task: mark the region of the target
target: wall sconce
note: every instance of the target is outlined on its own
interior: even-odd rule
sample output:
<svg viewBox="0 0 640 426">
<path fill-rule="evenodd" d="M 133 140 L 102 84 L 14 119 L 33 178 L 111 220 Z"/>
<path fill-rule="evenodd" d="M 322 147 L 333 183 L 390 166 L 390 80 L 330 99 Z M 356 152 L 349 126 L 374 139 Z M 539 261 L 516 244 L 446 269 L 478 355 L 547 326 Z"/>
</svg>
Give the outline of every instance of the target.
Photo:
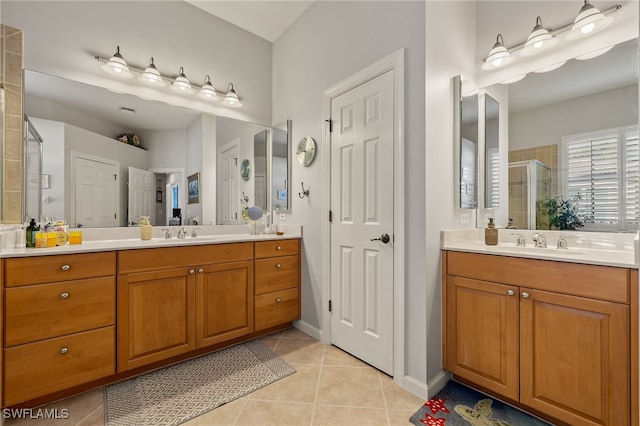
<svg viewBox="0 0 640 426">
<path fill-rule="evenodd" d="M 569 41 L 587 37 L 607 27 L 613 20 L 611 16 L 606 16 L 618 10 L 623 6 L 617 4 L 601 12 L 586 0 L 584 0 L 584 4 L 581 8 L 578 15 L 573 22 L 554 30 L 544 29 L 540 15 L 536 19 L 536 24 L 525 42 L 509 48 L 504 45 L 504 41 L 501 34 L 498 35 L 495 43 L 480 67 L 484 70 L 491 70 L 500 68 L 510 63 L 515 59 L 513 53 L 517 53 L 523 57 L 529 57 L 550 49 L 557 45 L 559 41 L 556 35 L 567 33 L 564 38 Z M 606 52 L 610 47 L 582 55 L 577 59 L 587 59 L 595 57 Z M 553 70 L 563 65 L 567 61 L 563 61 L 534 71 L 539 73 Z M 506 84 L 521 80 L 526 74 L 501 83 Z"/>
<path fill-rule="evenodd" d="M 101 69 L 106 72 L 117 77 L 127 79 L 132 79 L 137 73 L 139 82 L 148 85 L 158 87 L 165 87 L 169 82 L 171 88 L 179 93 L 190 94 L 196 92 L 197 96 L 203 99 L 211 101 L 217 101 L 221 99 L 213 85 L 210 76 L 206 75 L 202 86 L 192 84 L 185 75 L 184 67 L 179 68 L 178 75 L 174 78 L 169 77 L 161 74 L 154 63 L 154 58 L 151 57 L 149 65 L 144 69 L 128 65 L 121 54 L 118 45 L 116 52 L 109 60 L 99 56 L 93 57 L 97 60 L 102 63 Z M 242 107 L 240 100 L 233 87 L 233 83 L 229 83 L 226 95 L 222 100 L 225 105 L 231 107 Z"/>
</svg>

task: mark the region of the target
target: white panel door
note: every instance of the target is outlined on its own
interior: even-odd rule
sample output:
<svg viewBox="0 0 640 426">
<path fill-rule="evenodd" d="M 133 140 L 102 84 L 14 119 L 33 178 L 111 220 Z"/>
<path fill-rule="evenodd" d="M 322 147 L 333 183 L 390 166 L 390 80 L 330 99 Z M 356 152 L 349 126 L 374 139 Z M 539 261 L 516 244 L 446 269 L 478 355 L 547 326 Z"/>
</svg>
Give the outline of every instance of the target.
<svg viewBox="0 0 640 426">
<path fill-rule="evenodd" d="M 155 223 L 155 213 L 154 209 L 155 199 L 155 188 L 154 184 L 155 174 L 146 170 L 138 169 L 133 167 L 129 167 L 128 172 L 128 226 L 138 226 L 140 223 L 140 216 L 149 216 L 151 219 L 151 223 Z"/>
<path fill-rule="evenodd" d="M 75 223 L 71 226 L 104 227 L 120 226 L 118 217 L 119 205 L 119 163 L 95 157 L 87 158 L 77 155 L 74 159 L 75 181 Z"/>
<path fill-rule="evenodd" d="M 331 100 L 331 209 L 332 213 L 331 234 L 331 337 L 332 343 L 386 373 L 393 374 L 393 187 L 394 180 L 393 167 L 393 71 L 389 71 Z"/>
<path fill-rule="evenodd" d="M 239 200 L 238 187 L 239 171 L 238 164 L 238 146 L 239 140 L 235 140 L 221 147 L 218 154 L 219 162 L 219 188 L 221 197 L 220 200 L 220 224 L 238 224 L 240 216 L 238 213 Z"/>
</svg>

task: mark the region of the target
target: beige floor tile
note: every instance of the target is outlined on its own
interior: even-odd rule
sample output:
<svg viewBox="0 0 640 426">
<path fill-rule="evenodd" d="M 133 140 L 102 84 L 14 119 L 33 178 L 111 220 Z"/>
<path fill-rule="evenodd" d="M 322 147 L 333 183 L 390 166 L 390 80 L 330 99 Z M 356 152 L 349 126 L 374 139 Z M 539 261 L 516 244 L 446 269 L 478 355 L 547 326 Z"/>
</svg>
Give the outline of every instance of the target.
<svg viewBox="0 0 640 426">
<path fill-rule="evenodd" d="M 370 368 L 372 367 L 359 359 L 349 354 L 334 346 L 328 345 L 325 349 L 323 362 L 323 366 L 334 366 L 353 367 Z"/>
<path fill-rule="evenodd" d="M 267 337 L 260 338 L 260 341 L 266 346 L 273 351 L 275 350 L 276 346 L 280 340 L 280 338 L 276 337 L 267 336 Z"/>
<path fill-rule="evenodd" d="M 103 426 L 105 423 L 104 410 L 104 406 L 101 406 L 92 413 L 79 422 L 78 422 L 76 426 Z"/>
<path fill-rule="evenodd" d="M 282 332 L 282 338 L 308 339 L 315 340 L 314 338 L 299 330 L 295 328 L 292 327 L 287 329 Z"/>
<path fill-rule="evenodd" d="M 103 405 L 103 389 L 98 389 L 49 404 L 32 410 L 28 418 L 16 419 L 9 419 L 5 420 L 5 425 L 28 426 L 35 425 L 40 426 L 59 425 L 63 424 L 68 425 L 74 425 L 86 418 L 98 408 Z M 41 418 L 47 414 L 50 416 L 58 416 L 58 419 L 54 419 Z"/>
<path fill-rule="evenodd" d="M 313 403 L 315 400 L 320 370 L 320 366 L 305 364 L 290 364 L 297 372 L 277 381 L 254 392 L 248 395 L 248 399 L 280 401 L 289 401 Z"/>
<path fill-rule="evenodd" d="M 425 400 L 402 388 L 395 383 L 392 378 L 384 374 L 380 374 L 386 402 L 387 409 L 411 410 L 416 411 L 425 403 Z"/>
<path fill-rule="evenodd" d="M 387 410 L 390 423 L 391 426 L 402 426 L 410 424 L 409 418 L 421 407 L 419 406 L 414 410 Z"/>
<path fill-rule="evenodd" d="M 311 418 L 313 410 L 313 405 L 304 403 L 264 401 L 248 400 L 245 406 L 237 420 L 235 425 L 248 425 L 252 426 L 259 425 L 263 426 L 278 425 L 283 425 L 302 426 L 311 424 Z"/>
<path fill-rule="evenodd" d="M 385 409 L 358 408 L 352 407 L 342 407 L 317 405 L 315 409 L 312 425 L 316 426 L 325 425 L 340 426 L 363 425 L 388 425 L 387 413 Z"/>
<path fill-rule="evenodd" d="M 233 425 L 247 403 L 247 398 L 242 398 L 230 402 L 219 407 L 189 421 L 183 424 L 187 426 L 200 426 Z"/>
<path fill-rule="evenodd" d="M 315 340 L 305 339 L 286 339 L 282 338 L 279 342 L 274 352 L 280 356 L 284 360 L 289 363 L 298 364 L 321 364 L 324 351 L 326 345 Z"/>
<path fill-rule="evenodd" d="M 385 408 L 385 403 L 384 399 L 378 371 L 374 369 L 323 366 L 321 371 L 316 404 L 379 408 Z"/>
</svg>

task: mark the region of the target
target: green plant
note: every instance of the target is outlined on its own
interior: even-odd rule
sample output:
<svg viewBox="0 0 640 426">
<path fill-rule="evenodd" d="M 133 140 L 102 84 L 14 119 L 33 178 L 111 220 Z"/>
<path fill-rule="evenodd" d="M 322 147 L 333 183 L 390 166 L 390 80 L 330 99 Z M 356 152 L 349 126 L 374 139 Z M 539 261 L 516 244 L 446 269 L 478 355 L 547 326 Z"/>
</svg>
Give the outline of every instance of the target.
<svg viewBox="0 0 640 426">
<path fill-rule="evenodd" d="M 538 200 L 537 205 L 538 211 L 543 210 L 548 216 L 548 224 L 550 229 L 554 228 L 561 230 L 574 230 L 583 227 L 584 217 L 580 214 L 579 209 L 574 199 L 566 199 L 566 200 L 559 196 L 551 199 Z"/>
</svg>

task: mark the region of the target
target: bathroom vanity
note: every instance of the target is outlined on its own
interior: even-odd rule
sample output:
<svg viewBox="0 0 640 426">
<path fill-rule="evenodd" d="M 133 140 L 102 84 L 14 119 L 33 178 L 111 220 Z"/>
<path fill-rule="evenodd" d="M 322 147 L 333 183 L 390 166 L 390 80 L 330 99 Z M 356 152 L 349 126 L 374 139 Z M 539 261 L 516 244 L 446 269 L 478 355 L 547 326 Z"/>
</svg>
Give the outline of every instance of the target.
<svg viewBox="0 0 640 426">
<path fill-rule="evenodd" d="M 16 250 L 13 256 L 4 254 L 0 262 L 3 283 L 5 339 L 3 343 L 4 367 L 3 406 L 34 406 L 119 380 L 288 327 L 294 319 L 300 319 L 300 235 L 266 236 L 248 234 L 164 241 L 160 238 L 147 243 L 135 239 L 90 242 L 77 247 L 65 246 L 49 249 Z"/>
<path fill-rule="evenodd" d="M 444 242 L 442 255 L 443 309 L 443 365 L 457 379 L 517 405 L 555 423 L 577 425 L 619 425 L 638 424 L 638 269 L 633 260 L 633 249 L 628 259 L 622 255 L 610 256 L 614 250 L 605 250 L 593 261 L 587 248 L 574 248 L 574 252 L 553 248 L 539 249 L 541 258 L 533 247 L 522 248 L 503 242 L 504 248 L 485 249 L 481 244 Z"/>
</svg>

